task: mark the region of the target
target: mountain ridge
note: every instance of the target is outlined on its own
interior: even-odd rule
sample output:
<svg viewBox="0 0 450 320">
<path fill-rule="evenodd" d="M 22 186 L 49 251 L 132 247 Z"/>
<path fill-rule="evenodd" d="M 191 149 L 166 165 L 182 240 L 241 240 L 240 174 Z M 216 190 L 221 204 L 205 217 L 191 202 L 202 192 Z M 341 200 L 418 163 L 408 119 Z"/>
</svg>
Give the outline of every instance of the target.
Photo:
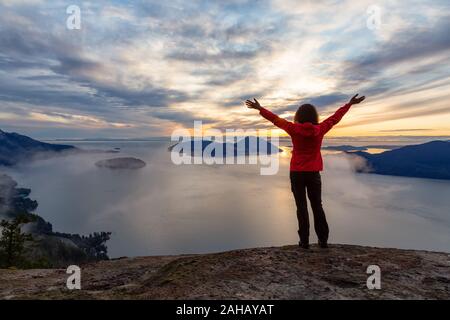
<svg viewBox="0 0 450 320">
<path fill-rule="evenodd" d="M 36 157 L 48 155 L 52 153 L 59 153 L 67 151 L 74 151 L 78 149 L 72 145 L 54 144 L 39 141 L 24 135 L 13 132 L 8 133 L 0 129 L 0 165 L 11 166 L 18 164 L 20 162 L 31 159 Z"/>
<path fill-rule="evenodd" d="M 391 150 L 376 154 L 372 154 L 360 151 L 350 152 L 346 153 L 364 158 L 366 161 L 366 166 L 355 166 L 356 170 L 360 172 L 367 172 L 385 175 L 425 178 L 450 180 L 450 142 L 440 140 L 436 140 L 422 144 L 412 145 L 405 146 Z"/>
</svg>

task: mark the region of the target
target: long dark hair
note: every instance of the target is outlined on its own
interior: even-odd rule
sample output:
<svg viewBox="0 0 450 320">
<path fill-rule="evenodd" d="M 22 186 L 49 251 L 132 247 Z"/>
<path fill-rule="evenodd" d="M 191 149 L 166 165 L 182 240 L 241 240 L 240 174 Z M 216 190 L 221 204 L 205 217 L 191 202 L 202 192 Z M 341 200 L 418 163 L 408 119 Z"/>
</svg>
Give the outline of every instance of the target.
<svg viewBox="0 0 450 320">
<path fill-rule="evenodd" d="M 318 113 L 316 109 L 313 105 L 309 104 L 304 104 L 300 106 L 295 114 L 294 121 L 296 123 L 308 123 L 308 122 L 313 124 L 316 125 L 319 123 L 319 117 Z"/>
</svg>

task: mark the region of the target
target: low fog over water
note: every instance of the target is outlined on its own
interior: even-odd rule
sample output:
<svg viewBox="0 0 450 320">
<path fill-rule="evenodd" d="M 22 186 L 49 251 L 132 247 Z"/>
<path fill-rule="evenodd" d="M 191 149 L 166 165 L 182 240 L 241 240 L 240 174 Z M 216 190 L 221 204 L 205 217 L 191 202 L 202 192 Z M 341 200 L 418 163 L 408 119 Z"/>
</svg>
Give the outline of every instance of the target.
<svg viewBox="0 0 450 320">
<path fill-rule="evenodd" d="M 39 202 L 37 213 L 53 224 L 56 231 L 85 234 L 97 231 L 112 231 L 112 237 L 108 244 L 110 257 L 145 255 L 210 252 L 239 248 L 292 244 L 297 242 L 295 206 L 289 183 L 289 153 L 282 153 L 279 174 L 272 176 L 261 176 L 258 165 L 173 165 L 168 150 L 169 141 L 147 141 L 143 142 L 86 142 L 73 144 L 81 148 L 108 149 L 120 147 L 120 154 L 81 154 L 38 161 L 24 166 L 2 170 L 18 181 L 20 186 L 32 188 L 31 198 Z M 450 251 L 450 181 L 396 177 L 354 173 L 351 169 L 350 160 L 345 154 L 328 153 L 325 157 L 325 171 L 322 176 L 324 206 L 330 225 L 330 242 L 348 243 L 362 245 Z M 102 169 L 95 166 L 95 161 L 121 156 L 135 156 L 145 161 L 147 166 L 135 171 Z M 316 238 L 311 228 L 312 242 Z"/>
</svg>

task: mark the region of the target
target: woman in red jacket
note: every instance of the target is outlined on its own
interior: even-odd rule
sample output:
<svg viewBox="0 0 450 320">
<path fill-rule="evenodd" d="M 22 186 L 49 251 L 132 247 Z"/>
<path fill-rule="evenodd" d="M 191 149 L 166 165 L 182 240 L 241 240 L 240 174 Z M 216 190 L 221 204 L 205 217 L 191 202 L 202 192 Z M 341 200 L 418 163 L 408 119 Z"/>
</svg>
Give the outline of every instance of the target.
<svg viewBox="0 0 450 320">
<path fill-rule="evenodd" d="M 303 248 L 309 248 L 309 217 L 307 207 L 306 195 L 308 196 L 313 212 L 315 229 L 319 242 L 320 247 L 326 248 L 328 239 L 329 230 L 322 204 L 321 195 L 321 178 L 320 173 L 323 169 L 323 163 L 320 150 L 324 135 L 335 125 L 339 122 L 353 104 L 357 104 L 363 101 L 365 97 L 358 97 L 358 93 L 346 104 L 340 108 L 331 116 L 325 120 L 319 123 L 319 117 L 316 108 L 310 104 L 305 104 L 299 107 L 294 118 L 294 122 L 288 121 L 279 117 L 268 110 L 262 107 L 256 99 L 253 101 L 247 100 L 246 104 L 248 108 L 259 110 L 261 115 L 275 125 L 288 133 L 292 140 L 293 145 L 292 156 L 290 164 L 290 173 L 291 187 L 296 203 L 299 228 L 298 232 L 300 239 L 299 245 Z"/>
</svg>

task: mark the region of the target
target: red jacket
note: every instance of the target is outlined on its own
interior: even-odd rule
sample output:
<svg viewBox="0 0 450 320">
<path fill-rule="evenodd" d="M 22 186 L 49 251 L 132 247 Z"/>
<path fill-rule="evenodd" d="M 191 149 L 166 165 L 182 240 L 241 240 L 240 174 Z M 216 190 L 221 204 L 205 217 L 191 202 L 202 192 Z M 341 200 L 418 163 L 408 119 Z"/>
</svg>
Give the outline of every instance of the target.
<svg viewBox="0 0 450 320">
<path fill-rule="evenodd" d="M 290 164 L 290 171 L 323 171 L 323 163 L 320 149 L 324 135 L 335 125 L 339 122 L 349 109 L 351 105 L 347 104 L 340 108 L 331 116 L 316 126 L 311 123 L 293 123 L 279 117 L 268 110 L 263 108 L 260 109 L 260 114 L 275 125 L 288 133 L 292 139 L 293 147 L 292 156 Z"/>
</svg>

